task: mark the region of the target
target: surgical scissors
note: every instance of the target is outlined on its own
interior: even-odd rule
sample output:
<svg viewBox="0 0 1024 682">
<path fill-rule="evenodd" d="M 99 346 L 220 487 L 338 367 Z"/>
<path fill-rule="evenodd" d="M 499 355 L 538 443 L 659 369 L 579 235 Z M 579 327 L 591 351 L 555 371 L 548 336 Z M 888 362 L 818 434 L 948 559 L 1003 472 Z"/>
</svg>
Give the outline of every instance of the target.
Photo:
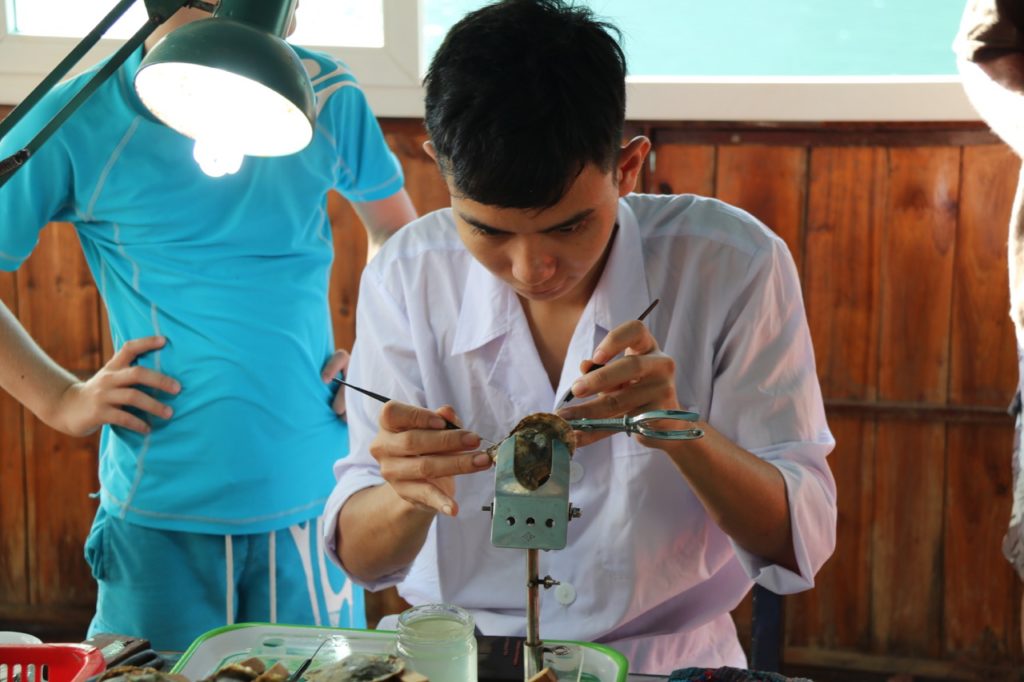
<svg viewBox="0 0 1024 682">
<path fill-rule="evenodd" d="M 703 428 L 692 428 L 680 430 L 657 430 L 650 427 L 648 423 L 663 420 L 670 420 L 692 422 L 699 420 L 699 414 L 694 412 L 678 410 L 655 410 L 636 415 L 602 419 L 580 418 L 567 420 L 574 430 L 586 432 L 595 431 L 615 431 L 630 434 L 635 433 L 648 438 L 664 440 L 689 440 L 702 438 L 704 434 Z"/>
</svg>

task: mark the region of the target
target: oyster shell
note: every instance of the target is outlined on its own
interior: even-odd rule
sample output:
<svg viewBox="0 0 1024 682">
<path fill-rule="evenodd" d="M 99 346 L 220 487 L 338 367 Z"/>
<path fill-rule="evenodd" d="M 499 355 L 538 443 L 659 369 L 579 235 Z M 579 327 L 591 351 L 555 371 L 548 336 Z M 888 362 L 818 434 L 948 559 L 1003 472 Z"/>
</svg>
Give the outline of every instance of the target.
<svg viewBox="0 0 1024 682">
<path fill-rule="evenodd" d="M 182 675 L 163 672 L 150 667 L 142 667 L 126 665 L 110 668 L 97 678 L 98 682 L 188 682 L 187 678 Z"/>
<path fill-rule="evenodd" d="M 364 654 L 354 653 L 341 660 L 310 672 L 304 676 L 307 682 L 385 682 L 396 678 L 405 670 L 404 661 L 396 656 L 383 654 Z"/>
<path fill-rule="evenodd" d="M 566 444 L 571 458 L 576 445 L 575 431 L 566 420 L 552 413 L 534 413 L 523 418 L 510 433 L 508 437 L 517 436 L 513 460 L 513 470 L 517 480 L 528 490 L 535 490 L 545 483 L 550 476 L 551 460 L 549 449 L 552 441 L 559 440 Z M 497 460 L 497 453 L 501 443 L 492 446 L 485 451 L 493 460 Z"/>
<path fill-rule="evenodd" d="M 242 661 L 225 665 L 199 682 L 285 682 L 290 675 L 287 669 L 280 661 L 268 669 L 263 661 L 256 656 Z"/>
</svg>

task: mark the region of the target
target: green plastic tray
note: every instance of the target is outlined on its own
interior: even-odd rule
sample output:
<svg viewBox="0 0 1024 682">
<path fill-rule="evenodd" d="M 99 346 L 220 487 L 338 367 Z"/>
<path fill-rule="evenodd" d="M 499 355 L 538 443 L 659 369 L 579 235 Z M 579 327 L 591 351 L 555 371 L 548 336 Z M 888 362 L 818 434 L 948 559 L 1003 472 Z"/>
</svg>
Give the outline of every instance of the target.
<svg viewBox="0 0 1024 682">
<path fill-rule="evenodd" d="M 349 652 L 380 653 L 394 651 L 395 633 L 391 631 L 365 630 L 258 623 L 244 623 L 211 630 L 197 638 L 173 667 L 172 672 L 183 674 L 191 680 L 200 680 L 224 665 L 257 656 L 269 666 L 279 661 L 292 671 L 311 655 L 327 635 L 336 639 L 331 654 L 318 656 L 314 667 L 342 658 Z M 560 642 L 575 644 L 584 647 L 583 679 L 598 682 L 627 682 L 628 662 L 622 654 L 604 645 L 578 642 Z"/>
</svg>

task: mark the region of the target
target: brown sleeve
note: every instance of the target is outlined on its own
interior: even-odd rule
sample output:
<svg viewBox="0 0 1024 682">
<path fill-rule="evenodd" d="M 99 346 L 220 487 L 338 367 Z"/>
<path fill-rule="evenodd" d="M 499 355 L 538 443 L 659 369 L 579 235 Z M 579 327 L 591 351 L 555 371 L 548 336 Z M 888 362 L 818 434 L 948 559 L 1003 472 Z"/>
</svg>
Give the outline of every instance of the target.
<svg viewBox="0 0 1024 682">
<path fill-rule="evenodd" d="M 1012 52 L 1024 52 L 1024 0 L 967 0 L 959 31 L 954 42 L 954 50 L 959 58 L 980 62 Z"/>
</svg>

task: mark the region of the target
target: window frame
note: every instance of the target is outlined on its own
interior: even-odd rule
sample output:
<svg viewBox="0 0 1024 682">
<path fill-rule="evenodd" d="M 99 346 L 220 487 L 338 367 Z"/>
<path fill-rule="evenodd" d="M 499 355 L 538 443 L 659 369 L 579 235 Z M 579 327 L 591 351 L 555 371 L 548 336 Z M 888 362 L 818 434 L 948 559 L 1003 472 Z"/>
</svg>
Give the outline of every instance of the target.
<svg viewBox="0 0 1024 682">
<path fill-rule="evenodd" d="M 980 119 L 967 99 L 957 76 L 740 78 L 734 77 L 631 77 L 627 79 L 627 119 L 642 121 L 762 121 L 766 122 L 837 121 L 963 121 Z M 308 46 L 341 57 L 355 72 L 376 114 L 382 117 L 423 117 L 420 56 L 422 13 L 421 0 L 383 0 L 385 46 L 381 48 Z M 75 46 L 75 39 L 13 35 L 7 29 L 14 0 L 4 0 L 0 17 L 0 104 L 17 104 Z M 104 39 L 80 62 L 83 68 L 112 53 L 124 41 Z"/>
</svg>

